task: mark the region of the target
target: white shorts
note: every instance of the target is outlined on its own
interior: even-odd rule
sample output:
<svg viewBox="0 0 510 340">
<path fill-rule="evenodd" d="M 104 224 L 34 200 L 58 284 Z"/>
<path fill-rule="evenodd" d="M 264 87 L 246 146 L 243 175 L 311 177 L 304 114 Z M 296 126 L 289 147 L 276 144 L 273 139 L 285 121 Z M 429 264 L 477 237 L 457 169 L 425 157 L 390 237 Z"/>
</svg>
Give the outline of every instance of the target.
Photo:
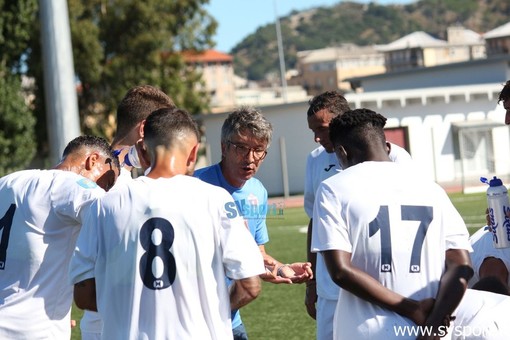
<svg viewBox="0 0 510 340">
<path fill-rule="evenodd" d="M 84 340 L 101 340 L 101 337 L 102 333 L 88 332 L 81 331 L 81 339 Z"/>
<path fill-rule="evenodd" d="M 99 314 L 95 312 L 89 311 L 85 311 L 81 320 L 80 321 L 80 328 L 81 332 L 82 340 L 100 340 L 101 338 L 102 330 L 103 326 L 103 322 Z"/>
<path fill-rule="evenodd" d="M 334 315 L 336 310 L 337 300 L 325 299 L 318 296 L 317 300 L 316 309 L 317 338 L 317 340 L 332 340 L 333 338 Z"/>
</svg>

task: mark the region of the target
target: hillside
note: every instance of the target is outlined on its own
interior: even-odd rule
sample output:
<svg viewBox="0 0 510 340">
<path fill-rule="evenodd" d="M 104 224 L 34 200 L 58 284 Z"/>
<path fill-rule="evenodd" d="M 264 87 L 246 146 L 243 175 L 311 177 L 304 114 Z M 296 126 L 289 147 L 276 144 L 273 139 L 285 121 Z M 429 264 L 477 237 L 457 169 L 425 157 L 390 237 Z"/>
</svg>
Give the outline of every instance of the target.
<svg viewBox="0 0 510 340">
<path fill-rule="evenodd" d="M 295 67 L 297 51 L 316 49 L 347 43 L 354 43 L 359 45 L 386 44 L 415 31 L 424 31 L 441 39 L 446 39 L 446 30 L 449 25 L 458 24 L 477 32 L 484 33 L 510 20 L 510 1 L 506 0 L 423 0 L 407 5 L 380 5 L 376 3 L 364 4 L 346 1 L 330 7 L 319 7 L 301 12 L 294 12 L 280 20 L 286 65 L 287 70 Z M 234 57 L 235 73 L 252 80 L 264 80 L 269 73 L 280 74 L 275 24 L 269 24 L 259 28 L 234 47 L 231 52 Z"/>
</svg>

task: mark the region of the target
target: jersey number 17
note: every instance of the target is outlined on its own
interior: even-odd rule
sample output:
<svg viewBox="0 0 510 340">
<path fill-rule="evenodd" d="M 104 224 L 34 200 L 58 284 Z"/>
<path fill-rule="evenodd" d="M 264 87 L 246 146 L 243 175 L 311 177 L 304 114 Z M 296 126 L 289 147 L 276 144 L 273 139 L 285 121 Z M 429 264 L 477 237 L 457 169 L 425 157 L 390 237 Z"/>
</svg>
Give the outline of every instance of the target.
<svg viewBox="0 0 510 340">
<path fill-rule="evenodd" d="M 401 217 L 403 221 L 419 221 L 420 223 L 415 236 L 412 249 L 409 270 L 410 273 L 419 273 L 421 269 L 421 255 L 423 243 L 429 226 L 433 218 L 433 208 L 429 206 L 401 206 Z M 380 272 L 392 272 L 392 247 L 388 206 L 381 206 L 377 216 L 374 220 L 369 223 L 369 237 L 374 236 L 380 230 L 381 258 Z"/>
</svg>

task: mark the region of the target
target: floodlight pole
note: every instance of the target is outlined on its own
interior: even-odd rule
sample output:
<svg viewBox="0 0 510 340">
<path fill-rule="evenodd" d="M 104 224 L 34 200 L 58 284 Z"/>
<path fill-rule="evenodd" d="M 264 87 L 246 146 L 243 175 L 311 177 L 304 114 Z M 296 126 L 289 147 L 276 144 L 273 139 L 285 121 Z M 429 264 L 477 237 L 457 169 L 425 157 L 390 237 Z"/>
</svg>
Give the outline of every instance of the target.
<svg viewBox="0 0 510 340">
<path fill-rule="evenodd" d="M 67 142 L 80 135 L 80 130 L 76 86 L 72 50 L 67 1 L 63 0 L 39 0 L 40 11 L 42 55 L 43 65 L 44 87 L 48 137 L 50 145 L 50 158 L 51 164 L 56 164 L 60 159 Z"/>
<path fill-rule="evenodd" d="M 276 0 L 273 0 L 274 5 L 275 19 L 275 23 L 277 35 L 277 41 L 279 58 L 280 68 L 282 87 L 282 91 L 284 102 L 286 103 L 288 102 L 287 91 L 286 73 L 285 66 L 284 54 L 282 40 L 281 32 L 280 23 L 277 13 L 277 9 Z"/>
</svg>

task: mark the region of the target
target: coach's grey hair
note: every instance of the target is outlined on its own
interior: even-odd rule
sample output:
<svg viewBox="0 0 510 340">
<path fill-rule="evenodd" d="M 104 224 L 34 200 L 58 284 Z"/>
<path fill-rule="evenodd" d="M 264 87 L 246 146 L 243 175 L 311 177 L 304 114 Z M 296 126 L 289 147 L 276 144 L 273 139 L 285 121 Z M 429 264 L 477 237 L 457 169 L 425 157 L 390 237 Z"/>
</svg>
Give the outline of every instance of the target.
<svg viewBox="0 0 510 340">
<path fill-rule="evenodd" d="M 221 143 L 227 143 L 235 135 L 239 135 L 245 131 L 249 132 L 259 140 L 267 143 L 268 147 L 271 141 L 273 128 L 271 124 L 258 110 L 253 107 L 247 106 L 243 106 L 236 109 L 228 115 L 227 119 L 224 121 L 221 132 Z"/>
</svg>

